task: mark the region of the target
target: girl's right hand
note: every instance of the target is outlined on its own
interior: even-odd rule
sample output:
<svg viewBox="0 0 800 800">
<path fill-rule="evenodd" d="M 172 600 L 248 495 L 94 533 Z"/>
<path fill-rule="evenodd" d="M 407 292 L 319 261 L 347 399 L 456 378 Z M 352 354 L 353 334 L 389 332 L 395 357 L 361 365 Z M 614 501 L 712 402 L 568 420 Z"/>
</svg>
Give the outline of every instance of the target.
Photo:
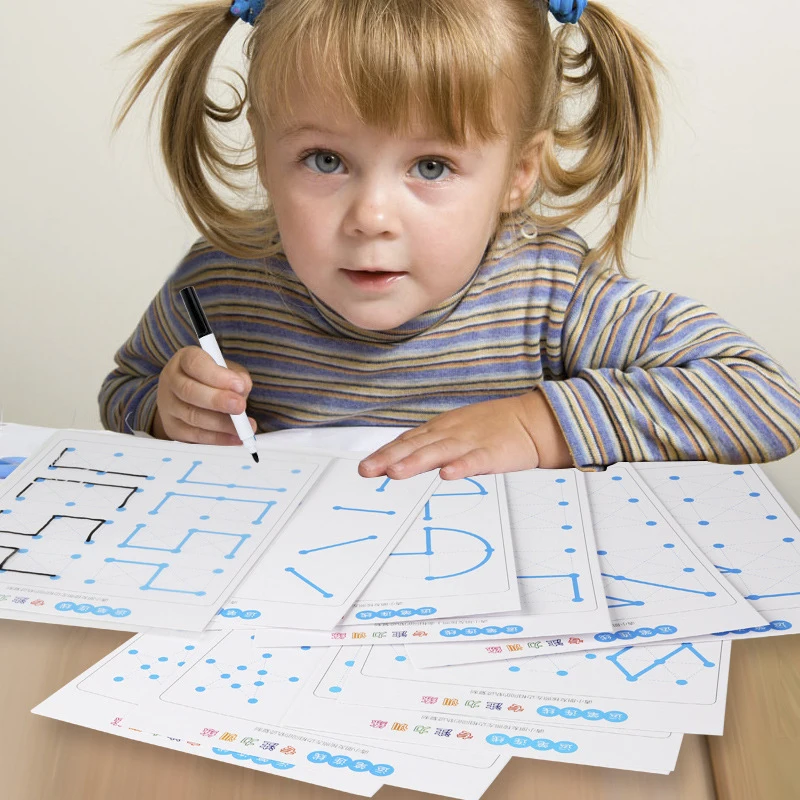
<svg viewBox="0 0 800 800">
<path fill-rule="evenodd" d="M 160 375 L 157 392 L 157 407 L 152 429 L 153 435 L 159 438 L 194 443 L 218 445 L 242 445 L 236 431 L 229 415 L 245 412 L 246 399 L 252 387 L 252 379 L 244 367 L 226 360 L 227 369 L 217 365 L 211 357 L 199 347 L 193 346 L 179 349 L 164 367 Z M 255 433 L 256 423 L 252 418 L 248 418 Z"/>
</svg>

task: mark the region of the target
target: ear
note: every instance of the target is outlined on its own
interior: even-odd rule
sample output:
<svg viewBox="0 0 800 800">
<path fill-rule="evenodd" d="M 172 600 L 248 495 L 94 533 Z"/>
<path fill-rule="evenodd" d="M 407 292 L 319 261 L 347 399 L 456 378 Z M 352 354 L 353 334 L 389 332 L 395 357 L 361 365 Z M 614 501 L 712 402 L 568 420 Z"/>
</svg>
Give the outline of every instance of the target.
<svg viewBox="0 0 800 800">
<path fill-rule="evenodd" d="M 522 149 L 516 163 L 512 168 L 507 191 L 501 211 L 505 213 L 514 212 L 522 206 L 530 194 L 539 176 L 542 147 L 548 134 L 545 130 L 535 135 Z"/>
</svg>

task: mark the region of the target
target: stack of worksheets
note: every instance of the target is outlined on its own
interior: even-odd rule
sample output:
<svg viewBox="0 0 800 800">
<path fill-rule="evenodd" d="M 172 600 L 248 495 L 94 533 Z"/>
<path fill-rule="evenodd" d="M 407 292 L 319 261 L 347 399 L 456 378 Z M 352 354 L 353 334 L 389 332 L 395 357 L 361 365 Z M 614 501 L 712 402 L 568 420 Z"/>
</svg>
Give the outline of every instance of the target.
<svg viewBox="0 0 800 800">
<path fill-rule="evenodd" d="M 683 733 L 722 734 L 731 638 L 794 633 L 800 624 L 800 535 L 797 517 L 757 467 L 700 463 L 620 464 L 599 473 L 544 469 L 442 483 L 435 472 L 400 481 L 358 477 L 359 454 L 338 448 L 370 449 L 362 431 L 329 431 L 265 436 L 259 466 L 240 448 L 201 447 L 105 433 L 58 431 L 0 484 L 0 616 L 139 631 L 130 641 L 37 707 L 35 713 L 368 797 L 385 783 L 456 798 L 479 798 L 512 756 L 666 773 L 675 765 Z"/>
</svg>

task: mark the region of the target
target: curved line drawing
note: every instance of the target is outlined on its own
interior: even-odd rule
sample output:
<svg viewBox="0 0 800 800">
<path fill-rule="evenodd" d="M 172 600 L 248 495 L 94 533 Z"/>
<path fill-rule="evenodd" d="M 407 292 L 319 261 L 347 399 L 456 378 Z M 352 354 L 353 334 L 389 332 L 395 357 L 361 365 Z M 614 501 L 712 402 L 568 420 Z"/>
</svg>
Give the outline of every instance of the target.
<svg viewBox="0 0 800 800">
<path fill-rule="evenodd" d="M 460 529 L 441 527 L 435 527 L 427 526 L 424 528 L 425 534 L 426 550 L 421 552 L 394 552 L 389 555 L 394 556 L 431 556 L 435 554 L 432 548 L 432 531 L 447 531 L 472 537 L 483 544 L 485 551 L 485 555 L 478 563 L 473 566 L 463 570 L 449 574 L 424 576 L 426 581 L 438 580 L 460 576 L 478 569 L 488 562 L 495 550 L 488 541 L 483 537 L 471 532 Z"/>
</svg>

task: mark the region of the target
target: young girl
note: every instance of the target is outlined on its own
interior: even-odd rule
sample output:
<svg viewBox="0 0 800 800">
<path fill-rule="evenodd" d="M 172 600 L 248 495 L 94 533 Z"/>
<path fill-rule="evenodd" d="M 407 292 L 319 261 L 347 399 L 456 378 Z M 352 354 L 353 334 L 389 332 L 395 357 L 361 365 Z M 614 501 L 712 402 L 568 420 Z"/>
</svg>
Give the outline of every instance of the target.
<svg viewBox="0 0 800 800">
<path fill-rule="evenodd" d="M 800 446 L 800 392 L 785 372 L 756 344 L 695 301 L 649 288 L 624 276 L 622 258 L 657 137 L 659 113 L 654 80 L 655 56 L 637 33 L 603 6 L 582 0 L 551 0 L 549 9 L 561 25 L 552 33 L 546 0 L 269 0 L 237 1 L 230 8 L 221 2 L 201 3 L 164 16 L 135 46 L 161 44 L 137 80 L 121 118 L 160 69 L 165 69 L 161 142 L 169 173 L 202 238 L 173 273 L 123 347 L 99 395 L 104 424 L 115 430 L 148 430 L 158 437 L 213 444 L 239 444 L 228 414 L 247 410 L 257 431 L 306 426 L 397 425 L 413 428 L 362 461 L 361 475 L 401 478 L 438 467 L 444 479 L 538 467 L 596 467 L 620 461 L 699 459 L 730 463 L 779 459 Z M 207 85 L 215 53 L 238 18 L 249 23 L 247 95 L 229 109 L 207 96 Z M 259 209 L 226 202 L 244 165 L 221 144 L 220 131 L 245 113 L 252 133 L 256 168 L 267 198 Z M 195 285 L 231 370 L 220 368 L 199 348 L 177 293 Z M 617 212 L 607 236 L 592 251 L 568 226 L 608 199 Z M 573 94 L 582 98 L 583 115 L 572 120 Z"/>
</svg>

